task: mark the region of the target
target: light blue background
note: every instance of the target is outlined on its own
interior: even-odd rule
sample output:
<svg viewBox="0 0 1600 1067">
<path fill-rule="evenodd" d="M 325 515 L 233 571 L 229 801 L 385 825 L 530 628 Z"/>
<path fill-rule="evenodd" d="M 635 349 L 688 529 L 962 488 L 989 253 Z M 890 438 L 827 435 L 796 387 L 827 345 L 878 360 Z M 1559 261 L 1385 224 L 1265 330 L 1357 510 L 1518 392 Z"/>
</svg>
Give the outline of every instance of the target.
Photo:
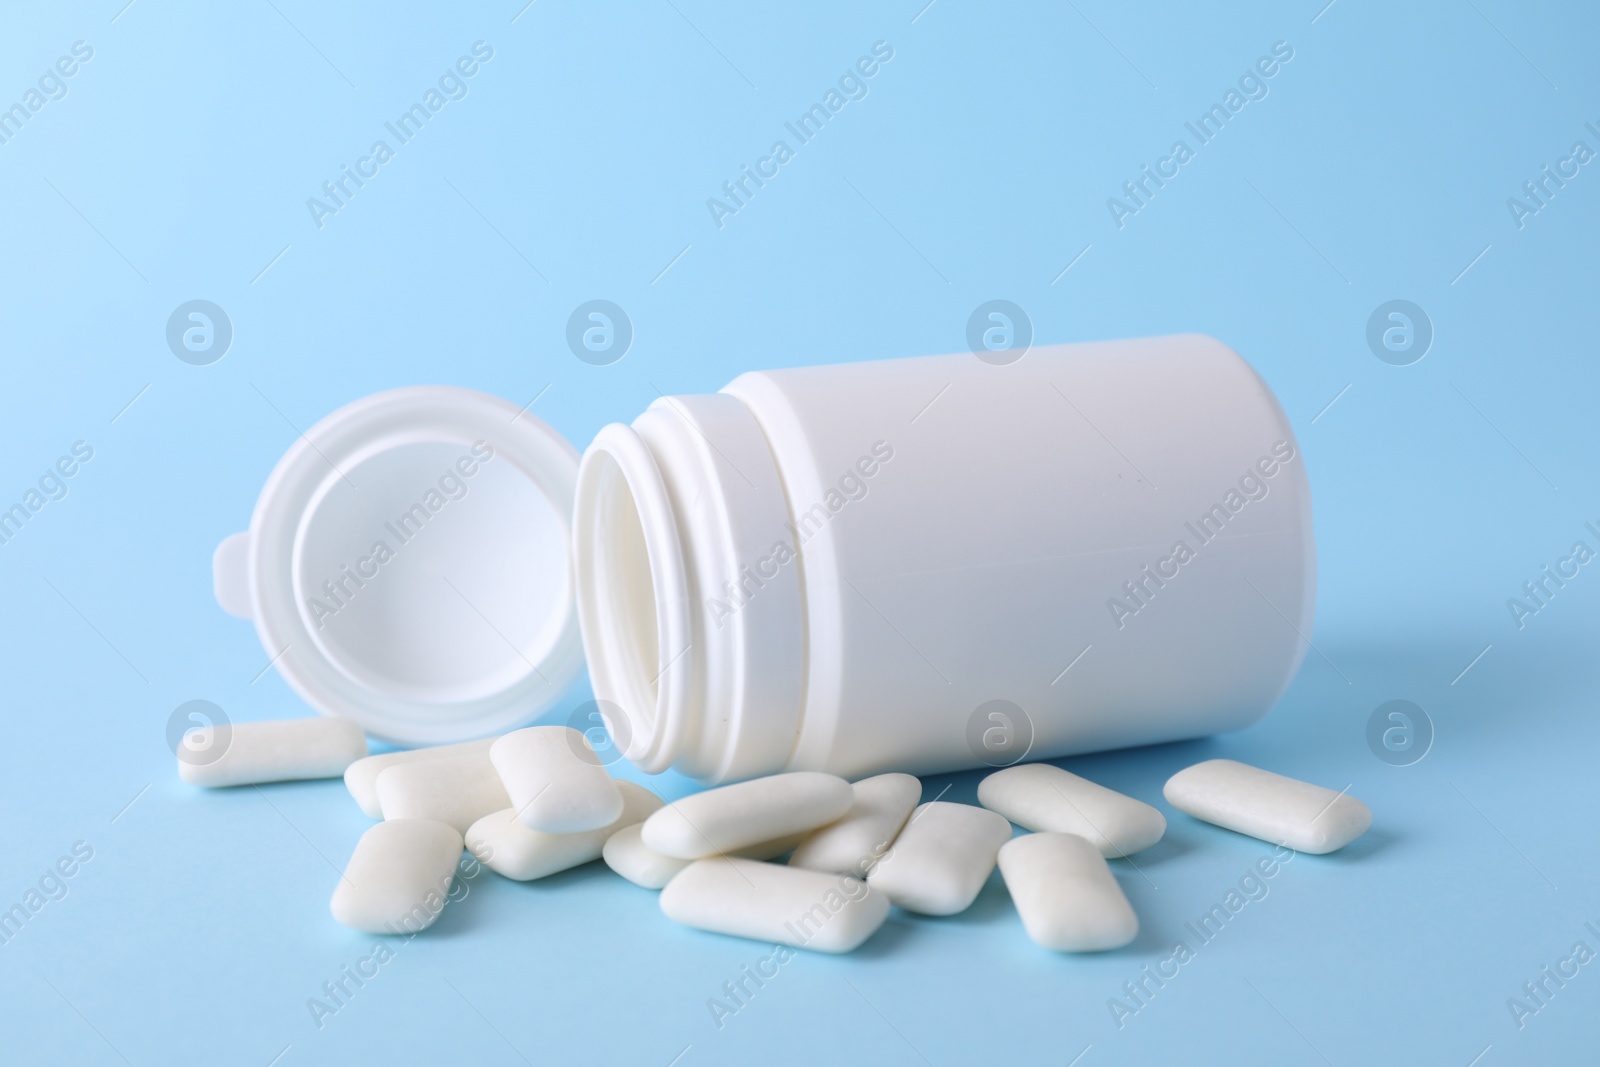
<svg viewBox="0 0 1600 1067">
<path fill-rule="evenodd" d="M 0 906 L 16 901 L 78 840 L 95 856 L 0 953 L 4 1059 L 32 1063 L 604 1062 L 652 1065 L 853 1060 L 878 1063 L 1554 1063 L 1594 1058 L 1600 963 L 1586 967 L 1519 1031 L 1505 1002 L 1600 923 L 1595 642 L 1600 565 L 1590 565 L 1519 631 L 1505 603 L 1600 519 L 1595 447 L 1598 164 L 1590 164 L 1519 230 L 1505 202 L 1600 121 L 1596 13 L 1585 5 L 1475 0 L 1266 4 L 799 4 L 780 11 L 691 0 L 599 5 L 513 0 L 452 10 L 257 0 L 225 5 L 110 1 L 9 7 L 0 36 L 0 104 L 10 104 L 79 39 L 95 56 L 1 149 L 0 496 L 8 506 L 80 438 L 96 455 L 0 554 L 5 742 L 0 759 Z M 410 383 L 457 383 L 527 402 L 577 445 L 664 393 L 711 391 L 748 368 L 959 351 L 971 309 L 997 296 L 1024 306 L 1042 343 L 1199 330 L 1227 340 L 1264 374 L 1297 427 L 1313 486 L 1321 574 L 1315 649 L 1279 709 L 1244 734 L 1064 764 L 1156 804 L 1165 776 L 1197 759 L 1229 755 L 1352 792 L 1375 810 L 1374 831 L 1338 856 L 1297 858 L 1120 1031 L 1106 1005 L 1270 849 L 1171 812 L 1167 841 L 1118 873 L 1144 924 L 1133 947 L 1097 957 L 1053 956 L 1027 941 L 997 877 L 967 914 L 938 921 L 899 915 L 850 958 L 802 954 L 719 1031 L 705 1003 L 765 948 L 673 926 L 648 894 L 594 866 L 526 885 L 488 875 L 318 1030 L 305 1002 L 375 942 L 331 922 L 326 900 L 365 820 L 336 781 L 206 794 L 178 782 L 162 728 L 176 704 L 204 696 L 242 719 L 303 714 L 245 624 L 221 615 L 210 595 L 210 550 L 247 521 L 256 492 L 297 431 L 363 394 Z M 747 207 L 718 230 L 704 204 L 880 39 L 895 58 Z M 1194 161 L 1119 231 L 1105 204 L 1280 39 L 1295 57 Z M 495 58 L 321 230 L 304 204 L 479 39 Z M 576 360 L 562 339 L 570 310 L 596 296 L 624 306 L 637 332 L 626 359 L 602 369 Z M 1363 736 L 1371 710 L 1393 697 L 1420 703 L 1438 730 L 1426 759 L 1399 769 L 1374 758 Z M 1363 338 L 1371 310 L 1397 296 L 1422 305 L 1437 331 L 1426 359 L 1403 368 L 1378 361 Z M 167 315 L 194 297 L 225 307 L 236 337 L 220 363 L 190 367 L 165 346 Z M 977 774 L 926 782 L 966 802 Z"/>
</svg>

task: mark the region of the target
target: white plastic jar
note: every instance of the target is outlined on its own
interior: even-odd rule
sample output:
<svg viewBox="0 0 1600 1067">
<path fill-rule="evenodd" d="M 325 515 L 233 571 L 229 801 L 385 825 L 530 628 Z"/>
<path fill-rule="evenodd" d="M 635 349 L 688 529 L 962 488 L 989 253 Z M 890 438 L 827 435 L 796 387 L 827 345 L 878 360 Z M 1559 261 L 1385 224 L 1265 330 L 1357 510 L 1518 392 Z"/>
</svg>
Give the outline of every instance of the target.
<svg viewBox="0 0 1600 1067">
<path fill-rule="evenodd" d="M 216 598 L 229 613 L 254 621 L 267 661 L 311 705 L 397 744 L 435 744 L 501 733 L 535 719 L 564 699 L 586 656 L 598 707 L 577 708 L 569 721 L 583 729 L 604 720 L 618 746 L 647 773 L 674 769 L 713 782 L 791 769 L 932 772 L 1200 736 L 1250 725 L 1276 702 L 1302 660 L 1312 622 L 1315 566 L 1307 475 L 1287 419 L 1264 383 L 1233 351 L 1209 337 L 1178 337 L 1034 348 L 1003 366 L 966 354 L 747 373 L 716 394 L 661 398 L 631 424 L 606 425 L 583 456 L 528 410 L 472 390 L 425 385 L 368 396 L 330 414 L 297 439 L 266 480 L 248 530 L 223 539 L 212 560 Z"/>
<path fill-rule="evenodd" d="M 662 397 L 630 425 L 605 426 L 581 462 L 574 513 L 575 580 L 581 633 L 595 692 L 625 753 L 648 773 L 674 768 L 710 782 L 800 768 L 857 776 L 891 769 L 920 773 L 1167 741 L 1246 727 L 1274 705 L 1304 658 L 1314 607 L 1315 565 L 1308 481 L 1288 420 L 1261 378 L 1229 348 L 1205 336 L 1039 347 L 1007 366 L 960 354 L 744 374 L 716 395 Z"/>
</svg>

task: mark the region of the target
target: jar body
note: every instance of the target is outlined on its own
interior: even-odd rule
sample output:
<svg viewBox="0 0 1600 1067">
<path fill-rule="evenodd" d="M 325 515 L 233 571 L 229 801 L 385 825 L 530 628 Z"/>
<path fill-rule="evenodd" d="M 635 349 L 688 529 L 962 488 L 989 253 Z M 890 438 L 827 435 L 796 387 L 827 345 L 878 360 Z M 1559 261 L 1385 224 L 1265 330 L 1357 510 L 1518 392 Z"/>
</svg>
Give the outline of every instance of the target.
<svg viewBox="0 0 1600 1067">
<path fill-rule="evenodd" d="M 647 770 L 675 766 L 712 781 L 788 769 L 821 769 L 851 777 L 888 770 L 926 773 L 1181 739 L 1241 728 L 1263 716 L 1288 685 L 1306 650 L 1314 604 L 1315 564 L 1307 475 L 1287 419 L 1263 382 L 1233 351 L 1208 337 L 1178 337 L 1036 348 L 1004 367 L 961 354 L 744 374 L 704 406 L 687 397 L 660 402 L 636 424 L 690 421 L 699 461 L 674 459 L 672 447 L 648 445 L 668 493 L 651 521 L 675 526 L 683 585 L 676 605 L 636 597 L 632 610 L 675 615 L 683 655 L 657 651 L 662 680 L 678 671 L 678 693 L 634 687 L 627 701 L 679 699 L 680 738 L 642 762 Z M 595 525 L 575 535 L 580 615 L 597 697 L 621 697 L 616 656 L 595 655 L 600 628 L 619 626 L 627 602 L 595 595 L 594 551 Z M 776 682 L 758 693 L 748 682 L 730 700 L 711 673 L 762 671 Z M 708 497 L 748 496 L 710 519 L 687 516 Z M 630 709 L 624 731 L 637 736 L 663 725 Z M 585 512 L 586 480 L 580 472 L 577 511 Z M 737 431 L 719 430 L 719 411 Z"/>
</svg>

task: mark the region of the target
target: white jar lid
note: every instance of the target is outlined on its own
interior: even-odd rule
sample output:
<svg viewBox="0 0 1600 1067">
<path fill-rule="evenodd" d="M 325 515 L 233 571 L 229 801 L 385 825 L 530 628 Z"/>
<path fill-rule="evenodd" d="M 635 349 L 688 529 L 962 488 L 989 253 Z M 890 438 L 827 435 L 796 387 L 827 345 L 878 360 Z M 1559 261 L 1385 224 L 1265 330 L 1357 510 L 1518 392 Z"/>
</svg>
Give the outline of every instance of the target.
<svg viewBox="0 0 1600 1067">
<path fill-rule="evenodd" d="M 380 392 L 335 411 L 306 432 L 279 461 L 257 500 L 249 531 L 224 539 L 212 560 L 217 600 L 230 614 L 253 619 L 266 654 L 294 690 L 320 712 L 350 718 L 376 737 L 405 745 L 448 743 L 502 732 L 530 721 L 560 698 L 583 664 L 570 566 L 570 534 L 578 452 L 548 424 L 501 399 L 461 388 L 430 386 Z"/>
</svg>

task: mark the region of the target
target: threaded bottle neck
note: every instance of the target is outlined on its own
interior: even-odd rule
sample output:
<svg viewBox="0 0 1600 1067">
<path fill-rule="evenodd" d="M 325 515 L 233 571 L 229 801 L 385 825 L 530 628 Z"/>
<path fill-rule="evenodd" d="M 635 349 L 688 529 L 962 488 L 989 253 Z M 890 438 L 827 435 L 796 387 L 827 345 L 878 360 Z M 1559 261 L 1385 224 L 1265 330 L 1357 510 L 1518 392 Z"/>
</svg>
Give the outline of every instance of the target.
<svg viewBox="0 0 1600 1067">
<path fill-rule="evenodd" d="M 800 719 L 804 682 L 804 608 L 798 558 L 773 566 L 773 546 L 788 543 L 791 519 L 776 460 L 752 411 L 732 395 L 718 394 L 661 398 L 631 425 L 611 424 L 598 434 L 580 465 L 574 515 L 574 563 L 578 608 L 594 691 L 618 747 L 647 774 L 672 768 L 703 780 L 720 781 L 780 770 L 789 760 Z"/>
</svg>

